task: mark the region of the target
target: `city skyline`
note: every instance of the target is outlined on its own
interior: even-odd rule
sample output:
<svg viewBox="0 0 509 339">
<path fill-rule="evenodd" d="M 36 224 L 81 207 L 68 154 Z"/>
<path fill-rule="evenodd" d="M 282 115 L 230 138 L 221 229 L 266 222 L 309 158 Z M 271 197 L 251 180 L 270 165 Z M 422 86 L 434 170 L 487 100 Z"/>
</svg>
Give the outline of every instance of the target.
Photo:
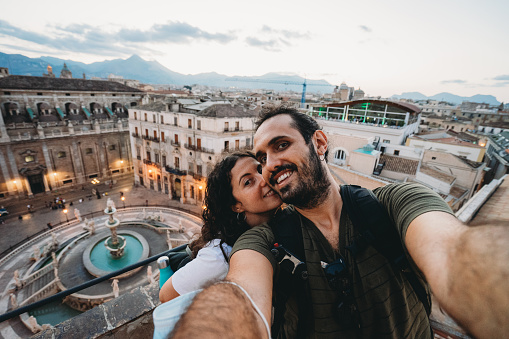
<svg viewBox="0 0 509 339">
<path fill-rule="evenodd" d="M 140 6 L 136 3 L 115 1 L 107 2 L 92 1 L 76 9 L 60 0 L 49 4 L 32 1 L 10 2 L 4 6 L 7 19 L 0 20 L 0 48 L 3 53 L 19 53 L 30 57 L 51 56 L 88 63 L 126 57 L 136 53 L 147 60 L 155 60 L 173 71 L 186 74 L 215 72 L 231 76 L 254 76 L 272 72 L 296 74 L 311 79 L 323 79 L 336 86 L 345 81 L 349 86 L 361 87 L 368 95 L 387 97 L 404 92 L 420 92 L 429 96 L 445 91 L 463 96 L 490 94 L 507 103 L 509 99 L 509 66 L 503 57 L 509 53 L 509 46 L 500 42 L 509 32 L 509 24 L 504 18 L 509 5 L 501 1 L 477 2 L 471 1 L 442 3 L 437 1 L 410 4 L 399 0 L 381 3 L 373 1 L 340 3 L 321 0 L 312 4 L 303 1 L 259 2 L 253 7 L 231 1 L 211 2 L 201 1 L 172 3 L 153 0 L 148 6 Z"/>
</svg>

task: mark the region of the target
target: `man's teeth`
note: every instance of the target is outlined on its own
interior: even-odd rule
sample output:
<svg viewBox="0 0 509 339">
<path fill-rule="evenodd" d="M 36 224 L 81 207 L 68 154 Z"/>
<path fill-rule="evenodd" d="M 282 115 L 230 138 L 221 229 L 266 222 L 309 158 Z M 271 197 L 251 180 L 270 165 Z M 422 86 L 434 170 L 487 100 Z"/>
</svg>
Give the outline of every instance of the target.
<svg viewBox="0 0 509 339">
<path fill-rule="evenodd" d="M 293 172 L 288 172 L 284 173 L 284 174 L 277 178 L 277 182 L 278 184 L 282 181 L 290 176 Z"/>
</svg>

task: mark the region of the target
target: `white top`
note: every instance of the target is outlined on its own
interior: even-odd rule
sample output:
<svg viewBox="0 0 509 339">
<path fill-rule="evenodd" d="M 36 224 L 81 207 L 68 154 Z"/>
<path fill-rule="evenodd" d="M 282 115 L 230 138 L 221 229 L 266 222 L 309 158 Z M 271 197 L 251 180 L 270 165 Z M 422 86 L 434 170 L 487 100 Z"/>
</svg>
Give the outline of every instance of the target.
<svg viewBox="0 0 509 339">
<path fill-rule="evenodd" d="M 220 239 L 214 239 L 197 252 L 197 257 L 173 274 L 172 281 L 175 291 L 182 295 L 202 288 L 207 283 L 221 280 L 225 278 L 228 272 L 229 266 L 219 246 L 220 242 Z M 231 254 L 232 247 L 226 244 L 222 244 L 227 257 Z"/>
</svg>

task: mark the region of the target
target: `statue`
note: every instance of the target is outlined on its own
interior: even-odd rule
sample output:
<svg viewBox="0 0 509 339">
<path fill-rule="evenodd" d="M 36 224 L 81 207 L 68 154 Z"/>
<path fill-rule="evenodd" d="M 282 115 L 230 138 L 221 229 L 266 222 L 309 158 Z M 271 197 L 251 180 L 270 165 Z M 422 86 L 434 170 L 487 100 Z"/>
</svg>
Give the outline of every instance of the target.
<svg viewBox="0 0 509 339">
<path fill-rule="evenodd" d="M 15 284 L 17 288 L 21 288 L 22 286 L 21 280 L 20 280 L 19 276 L 19 272 L 20 271 L 16 270 L 14 272 L 14 278 Z"/>
<path fill-rule="evenodd" d="M 163 214 L 162 215 L 162 210 L 160 210 L 159 213 L 159 221 L 162 221 L 160 222 L 164 221 Z"/>
<path fill-rule="evenodd" d="M 43 330 L 42 326 L 40 326 L 37 322 L 36 318 L 34 316 L 30 316 L 28 319 L 28 324 L 30 329 L 34 334 Z"/>
<path fill-rule="evenodd" d="M 143 208 L 143 219 L 146 219 L 147 214 L 146 216 L 146 210 L 147 209 Z"/>
<path fill-rule="evenodd" d="M 119 294 L 118 279 L 114 279 L 112 282 L 111 287 L 112 285 L 113 289 L 114 298 L 116 298 L 120 295 Z"/>
<path fill-rule="evenodd" d="M 83 229 L 87 230 L 88 231 L 90 236 L 94 234 L 95 232 L 95 222 L 94 220 L 90 220 L 90 222 L 86 217 L 84 221 L 85 225 L 84 227 L 83 225 Z"/>
<path fill-rule="evenodd" d="M 14 309 L 18 308 L 18 305 L 16 295 L 14 293 L 10 293 L 10 300 L 12 309 Z"/>
<path fill-rule="evenodd" d="M 52 239 L 52 247 L 56 247 L 58 246 L 58 242 L 56 234 L 53 232 L 51 233 Z"/>
<path fill-rule="evenodd" d="M 58 263 L 55 252 L 52 252 L 51 254 L 53 261 L 53 263 L 54 267 L 58 267 Z"/>
<path fill-rule="evenodd" d="M 147 278 L 150 285 L 154 284 L 155 283 L 155 279 L 153 278 L 152 271 L 152 267 L 149 265 L 147 268 Z"/>
<path fill-rule="evenodd" d="M 74 214 L 77 220 L 81 222 L 81 217 L 79 209 L 75 208 L 74 209 Z"/>
<path fill-rule="evenodd" d="M 173 248 L 171 243 L 170 230 L 167 229 L 166 231 L 167 235 L 167 242 L 169 249 L 172 249 Z"/>
<path fill-rule="evenodd" d="M 115 209 L 115 205 L 112 199 L 110 198 L 108 198 L 107 203 L 107 207 L 110 213 L 113 209 Z"/>
<path fill-rule="evenodd" d="M 182 224 L 182 220 L 183 219 L 179 218 L 179 231 L 180 233 L 184 233 L 184 228 Z"/>
<path fill-rule="evenodd" d="M 58 269 L 55 265 L 53 268 L 54 270 L 55 280 L 59 280 L 58 275 Z"/>
<path fill-rule="evenodd" d="M 34 253 L 33 257 L 35 260 L 35 261 L 39 260 L 41 256 L 41 252 L 40 248 L 36 245 L 35 244 L 32 248 Z"/>
</svg>

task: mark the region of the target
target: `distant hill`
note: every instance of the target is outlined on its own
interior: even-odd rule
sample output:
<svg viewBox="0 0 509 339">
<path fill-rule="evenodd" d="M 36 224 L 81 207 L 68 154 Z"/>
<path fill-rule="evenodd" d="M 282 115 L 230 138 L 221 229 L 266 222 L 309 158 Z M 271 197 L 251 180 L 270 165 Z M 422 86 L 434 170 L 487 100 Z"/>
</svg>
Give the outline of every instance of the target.
<svg viewBox="0 0 509 339">
<path fill-rule="evenodd" d="M 0 53 L 0 67 L 9 67 L 10 74 L 21 75 L 42 76 L 47 70 L 49 64 L 53 69 L 53 73 L 58 77 L 65 61 L 74 78 L 82 78 L 85 73 L 87 80 L 92 77 L 107 78 L 110 73 L 121 76 L 125 79 L 135 79 L 143 83 L 152 84 L 190 85 L 197 84 L 209 86 L 249 88 L 263 88 L 277 90 L 293 90 L 298 92 L 302 91 L 302 85 L 293 85 L 262 82 L 267 80 L 275 82 L 296 82 L 300 84 L 304 83 L 305 79 L 295 75 L 287 75 L 276 73 L 268 73 L 262 76 L 248 77 L 231 77 L 213 72 L 188 75 L 172 71 L 156 61 L 147 61 L 136 55 L 123 59 L 108 60 L 89 64 L 46 56 L 38 58 L 31 58 L 21 55 Z M 324 80 L 311 80 L 307 79 L 308 91 L 321 92 L 331 92 L 335 87 Z M 259 81 L 261 83 L 225 81 L 233 78 Z M 321 86 L 312 86 L 317 84 Z"/>
<path fill-rule="evenodd" d="M 464 101 L 474 102 L 481 103 L 487 103 L 491 105 L 498 105 L 500 104 L 494 96 L 490 95 L 482 95 L 478 94 L 473 96 L 468 97 L 464 97 L 445 92 L 439 93 L 432 96 L 428 97 L 421 93 L 417 92 L 405 92 L 400 95 L 393 95 L 392 98 L 400 99 L 402 98 L 406 99 L 419 100 L 425 100 L 429 99 L 433 100 L 444 101 L 455 104 L 460 104 Z"/>
</svg>

